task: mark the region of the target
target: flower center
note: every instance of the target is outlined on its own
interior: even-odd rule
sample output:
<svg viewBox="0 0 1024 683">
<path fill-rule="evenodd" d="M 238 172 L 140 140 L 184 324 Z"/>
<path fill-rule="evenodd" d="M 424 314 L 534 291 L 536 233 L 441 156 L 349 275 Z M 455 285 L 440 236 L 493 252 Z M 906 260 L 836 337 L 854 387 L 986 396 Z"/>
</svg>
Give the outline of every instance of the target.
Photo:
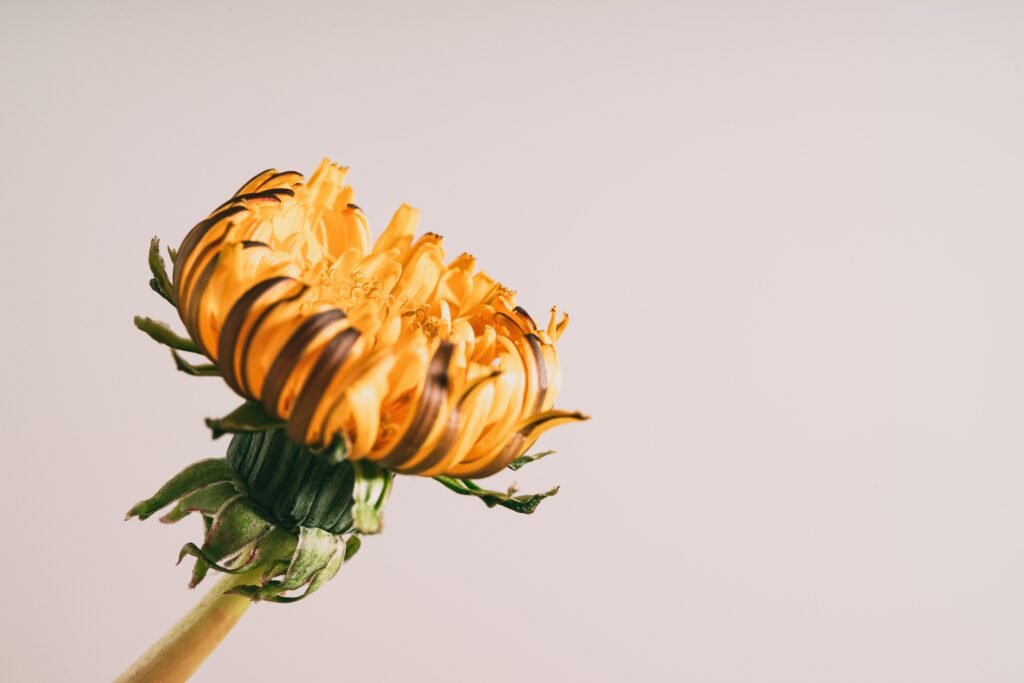
<svg viewBox="0 0 1024 683">
<path fill-rule="evenodd" d="M 418 331 L 432 339 L 442 331 L 446 322 L 442 317 L 431 314 L 431 306 L 423 301 L 414 301 L 403 295 L 393 293 L 394 282 L 386 283 L 379 278 L 369 277 L 359 270 L 344 275 L 335 269 L 325 268 L 316 276 L 314 267 L 307 271 L 308 281 L 314 282 L 315 293 L 305 305 L 312 306 L 323 302 L 340 309 L 357 321 L 357 325 L 363 332 L 373 334 L 388 317 L 396 315 L 400 316 L 404 331 Z"/>
</svg>

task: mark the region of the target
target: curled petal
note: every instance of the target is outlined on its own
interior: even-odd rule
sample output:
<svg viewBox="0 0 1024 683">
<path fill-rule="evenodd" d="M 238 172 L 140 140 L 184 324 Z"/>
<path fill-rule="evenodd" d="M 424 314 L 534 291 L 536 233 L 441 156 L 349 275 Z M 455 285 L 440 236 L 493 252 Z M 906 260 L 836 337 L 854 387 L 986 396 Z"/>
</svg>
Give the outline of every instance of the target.
<svg viewBox="0 0 1024 683">
<path fill-rule="evenodd" d="M 555 342 L 568 321 L 554 313 L 544 330 L 515 300 L 515 293 L 478 269 L 475 257 L 465 254 L 447 262 L 441 238 L 433 232 L 414 237 L 420 212 L 404 204 L 378 239 L 372 243 L 366 218 L 344 180 L 348 170 L 325 160 L 305 183 L 299 174 L 270 169 L 255 176 L 185 237 L 175 258 L 171 282 L 151 255 L 157 292 L 175 303 L 193 345 L 148 322 L 144 330 L 175 348 L 199 351 L 214 363 L 178 365 L 193 374 L 219 374 L 232 389 L 262 409 L 266 419 L 285 426 L 291 440 L 317 449 L 344 443 L 349 458 L 419 475 L 483 476 L 512 462 L 543 430 L 579 417 L 554 410 L 561 379 Z"/>
</svg>

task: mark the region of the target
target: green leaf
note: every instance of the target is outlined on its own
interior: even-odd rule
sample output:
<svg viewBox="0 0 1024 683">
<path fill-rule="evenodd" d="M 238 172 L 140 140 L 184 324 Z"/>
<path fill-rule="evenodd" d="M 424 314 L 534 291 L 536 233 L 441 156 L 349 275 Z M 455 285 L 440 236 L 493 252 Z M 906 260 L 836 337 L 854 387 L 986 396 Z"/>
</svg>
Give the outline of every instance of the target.
<svg viewBox="0 0 1024 683">
<path fill-rule="evenodd" d="M 222 418 L 208 418 L 204 421 L 211 430 L 213 438 L 216 439 L 227 433 L 253 432 L 262 431 L 284 427 L 284 423 L 268 414 L 260 403 L 248 401 Z"/>
<path fill-rule="evenodd" d="M 364 534 L 378 534 L 383 528 L 383 509 L 391 489 L 393 478 L 392 472 L 367 460 L 352 461 L 355 478 L 352 495 L 353 501 L 353 524 L 357 531 Z"/>
<path fill-rule="evenodd" d="M 526 454 L 515 459 L 507 465 L 507 468 L 511 470 L 516 471 L 528 464 L 536 461 L 555 453 L 554 449 L 533 454 Z"/>
<path fill-rule="evenodd" d="M 470 480 L 442 476 L 438 476 L 433 478 L 453 491 L 461 495 L 474 496 L 480 499 L 489 507 L 500 506 L 522 514 L 532 514 L 543 500 L 557 494 L 559 490 L 557 486 L 545 492 L 533 494 L 514 495 L 514 490 L 510 489 L 507 493 L 483 489 Z"/>
<path fill-rule="evenodd" d="M 178 335 L 165 323 L 141 316 L 135 316 L 134 321 L 135 326 L 159 343 L 181 351 L 199 353 L 200 349 L 192 340 Z"/>
<path fill-rule="evenodd" d="M 172 284 L 167 274 L 165 264 L 160 253 L 160 243 L 158 238 L 154 237 L 151 241 L 149 252 L 149 266 L 152 273 L 153 277 L 150 281 L 151 288 L 171 304 L 175 306 L 175 299 Z"/>
<path fill-rule="evenodd" d="M 194 365 L 185 360 L 173 347 L 171 351 L 177 369 L 191 376 L 220 376 L 219 368 L 213 364 L 202 364 Z"/>
<path fill-rule="evenodd" d="M 175 501 L 214 483 L 234 480 L 234 474 L 224 459 L 206 459 L 193 464 L 181 471 L 165 484 L 150 498 L 136 503 L 127 513 L 126 520 L 136 516 L 143 520 Z"/>
</svg>

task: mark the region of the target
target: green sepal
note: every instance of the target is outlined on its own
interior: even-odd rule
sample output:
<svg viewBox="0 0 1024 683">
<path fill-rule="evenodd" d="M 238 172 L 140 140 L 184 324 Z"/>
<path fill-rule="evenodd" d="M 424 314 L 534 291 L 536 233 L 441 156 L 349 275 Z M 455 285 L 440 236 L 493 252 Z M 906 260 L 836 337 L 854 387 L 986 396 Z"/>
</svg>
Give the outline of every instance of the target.
<svg viewBox="0 0 1024 683">
<path fill-rule="evenodd" d="M 238 553 L 224 563 L 210 554 L 206 548 L 197 546 L 193 543 L 188 543 L 184 545 L 179 553 L 178 564 L 187 556 L 193 556 L 197 561 L 197 567 L 203 565 L 202 575 L 205 575 L 207 569 L 212 568 L 222 573 L 239 574 L 247 572 L 259 566 L 267 555 L 273 557 L 284 553 L 285 557 L 295 543 L 293 538 L 288 538 L 289 535 L 278 530 L 274 530 L 257 539 L 243 550 L 248 552 Z"/>
<path fill-rule="evenodd" d="M 346 542 L 346 551 L 344 557 L 344 561 L 348 561 L 360 550 L 362 542 L 360 538 L 355 535 L 351 535 Z"/>
<path fill-rule="evenodd" d="M 343 534 L 352 527 L 347 522 L 336 530 L 336 520 L 325 519 L 328 527 L 285 527 L 266 504 L 253 497 L 248 487 L 251 482 L 235 468 L 246 464 L 225 458 L 196 463 L 175 476 L 152 497 L 133 506 L 128 516 L 148 517 L 168 505 L 175 504 L 160 520 L 166 523 L 175 523 L 196 512 L 204 525 L 203 542 L 184 544 L 179 554 L 178 563 L 190 556 L 195 559 L 189 584 L 193 588 L 213 570 L 233 574 L 255 570 L 260 574 L 252 586 L 240 586 L 233 593 L 254 599 L 285 603 L 300 600 L 317 590 L 337 573 L 342 565 L 356 553 L 360 546 L 360 539 L 353 533 Z M 379 527 L 380 512 L 390 488 L 391 473 L 368 463 L 364 467 L 363 497 Z M 337 499 L 336 487 L 316 488 L 317 497 L 325 491 L 337 510 L 324 510 L 324 514 L 350 516 L 354 475 L 352 464 L 345 459 L 330 476 L 342 478 L 337 484 L 343 496 Z M 264 435 L 246 435 L 257 443 L 233 442 L 238 447 L 263 448 Z M 320 456 L 314 456 L 314 462 L 323 462 Z"/>
<path fill-rule="evenodd" d="M 229 593 L 248 597 L 252 599 L 283 603 L 297 602 L 307 597 L 336 575 L 343 563 L 352 557 L 360 546 L 359 538 L 353 535 L 346 539 L 319 529 L 302 527 L 290 561 L 283 568 L 279 565 L 270 570 L 261 586 L 246 585 L 234 587 Z M 307 589 L 299 595 L 284 595 L 303 587 Z M 284 578 L 274 579 L 270 577 L 282 573 Z"/>
<path fill-rule="evenodd" d="M 249 502 L 244 493 L 240 493 L 225 502 L 213 517 L 213 522 L 204 540 L 202 548 L 211 557 L 219 563 L 251 550 L 260 539 L 271 531 L 273 527 Z"/>
<path fill-rule="evenodd" d="M 200 353 L 199 347 L 190 339 L 180 336 L 171 330 L 167 324 L 147 317 L 137 316 L 133 319 L 135 326 L 159 343 L 181 351 Z"/>
<path fill-rule="evenodd" d="M 341 537 L 319 529 L 302 527 L 299 532 L 298 542 L 283 579 L 268 581 L 262 592 L 260 597 L 264 599 L 289 591 L 298 589 L 308 584 L 307 594 L 321 585 L 321 580 L 314 588 L 313 583 L 323 571 L 331 574 L 323 580 L 331 578 L 337 572 L 345 558 L 345 543 Z"/>
<path fill-rule="evenodd" d="M 367 460 L 352 461 L 355 478 L 352 496 L 353 500 L 353 525 L 358 532 L 364 534 L 377 534 L 383 529 L 383 509 L 391 489 L 393 478 L 392 472 Z"/>
<path fill-rule="evenodd" d="M 509 470 L 517 471 L 526 465 L 539 460 L 555 453 L 554 449 L 533 454 L 525 454 L 515 459 L 506 466 Z"/>
<path fill-rule="evenodd" d="M 176 523 L 193 512 L 197 512 L 207 517 L 215 515 L 225 502 L 239 493 L 239 488 L 236 482 L 230 481 L 222 481 L 208 485 L 193 492 L 181 499 L 177 503 L 170 511 L 160 518 L 160 523 L 171 524 Z"/>
<path fill-rule="evenodd" d="M 284 423 L 268 414 L 260 403 L 248 401 L 227 415 L 221 418 L 207 418 L 205 422 L 212 432 L 212 437 L 216 439 L 227 433 L 252 432 L 264 431 L 283 427 Z"/>
<path fill-rule="evenodd" d="M 316 574 L 334 562 L 335 555 L 344 560 L 344 544 L 340 537 L 319 529 L 303 527 L 300 530 L 295 552 L 284 579 L 279 583 L 284 590 L 294 590 L 310 582 Z"/>
<path fill-rule="evenodd" d="M 173 305 L 176 305 L 173 287 L 166 271 L 166 267 L 160 252 L 160 245 L 159 238 L 153 237 L 151 241 L 148 260 L 150 269 L 153 277 L 150 281 L 151 288 L 158 294 Z"/>
<path fill-rule="evenodd" d="M 178 250 L 172 247 L 168 246 L 167 249 L 168 255 L 172 264 L 176 263 L 177 256 L 178 254 Z"/>
<path fill-rule="evenodd" d="M 194 365 L 185 360 L 173 347 L 171 351 L 176 367 L 180 371 L 191 376 L 220 376 L 219 368 L 213 364 L 204 364 Z"/>
<path fill-rule="evenodd" d="M 190 587 L 195 587 L 205 576 L 208 569 L 212 568 L 220 572 L 230 574 L 238 574 L 247 572 L 258 566 L 256 561 L 236 567 L 229 567 L 219 563 L 194 543 L 189 542 L 184 545 L 179 553 L 178 564 L 187 556 L 193 556 L 197 561 L 197 567 L 202 566 L 202 570 L 194 571 Z"/>
<path fill-rule="evenodd" d="M 360 546 L 360 540 L 356 535 L 350 535 L 347 540 L 342 541 L 341 537 L 337 537 L 337 544 L 327 564 L 313 574 L 304 593 L 296 597 L 285 596 L 281 602 L 295 602 L 307 597 L 336 575 L 344 563 L 353 556 Z"/>
<path fill-rule="evenodd" d="M 179 563 L 188 553 L 197 558 L 189 585 L 193 588 L 202 581 L 211 567 L 221 572 L 223 565 L 242 566 L 247 570 L 255 567 L 261 557 L 259 542 L 273 530 L 273 526 L 248 504 L 244 493 L 239 493 L 227 500 L 211 518 L 211 522 L 206 528 L 206 534 L 201 549 L 190 543 L 185 545 L 179 555 Z"/>
<path fill-rule="evenodd" d="M 224 459 L 206 459 L 193 464 L 181 471 L 165 484 L 151 497 L 135 504 L 127 513 L 126 520 L 135 517 L 144 520 L 173 502 L 214 483 L 235 480 L 235 475 Z"/>
<path fill-rule="evenodd" d="M 474 496 L 480 499 L 489 507 L 500 506 L 522 514 L 532 514 L 543 500 L 557 494 L 559 490 L 557 486 L 545 492 L 533 494 L 514 495 L 514 489 L 510 489 L 507 493 L 483 489 L 470 480 L 437 475 L 434 479 L 453 491 L 462 495 Z"/>
</svg>

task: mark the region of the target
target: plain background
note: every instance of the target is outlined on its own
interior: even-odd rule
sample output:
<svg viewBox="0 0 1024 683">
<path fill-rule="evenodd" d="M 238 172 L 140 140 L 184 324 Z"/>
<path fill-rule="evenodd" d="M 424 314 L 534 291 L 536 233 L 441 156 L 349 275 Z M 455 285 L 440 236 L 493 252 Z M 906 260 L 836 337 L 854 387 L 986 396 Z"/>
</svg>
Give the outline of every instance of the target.
<svg viewBox="0 0 1024 683">
<path fill-rule="evenodd" d="M 313 599 L 293 606 L 257 605 L 194 679 L 392 681 L 1006 682 L 1024 680 L 1024 324 L 1024 198 L 1024 6 L 1016 2 L 357 3 L 5 2 L 0 17 L 0 172 L 2 260 L 0 539 L 6 571 L 0 615 L 0 678 L 12 681 L 96 681 L 112 679 L 195 600 L 176 550 L 200 533 L 194 518 L 173 527 L 121 522 L 125 510 L 190 461 L 223 453 L 201 423 L 238 403 L 222 382 L 176 374 L 168 354 L 132 328 L 132 315 L 175 316 L 147 287 L 146 248 L 154 233 L 171 245 L 248 177 L 268 166 L 310 172 L 324 154 L 344 164 L 376 231 L 403 200 L 423 209 L 422 229 L 444 233 L 450 254 L 469 249 L 538 316 L 555 302 L 574 315 L 560 348 L 566 372 L 562 404 L 595 417 L 542 438 L 559 455 L 492 484 L 563 490 L 529 518 L 457 497 L 430 480 L 401 478 L 387 512 L 387 529 Z"/>
</svg>

